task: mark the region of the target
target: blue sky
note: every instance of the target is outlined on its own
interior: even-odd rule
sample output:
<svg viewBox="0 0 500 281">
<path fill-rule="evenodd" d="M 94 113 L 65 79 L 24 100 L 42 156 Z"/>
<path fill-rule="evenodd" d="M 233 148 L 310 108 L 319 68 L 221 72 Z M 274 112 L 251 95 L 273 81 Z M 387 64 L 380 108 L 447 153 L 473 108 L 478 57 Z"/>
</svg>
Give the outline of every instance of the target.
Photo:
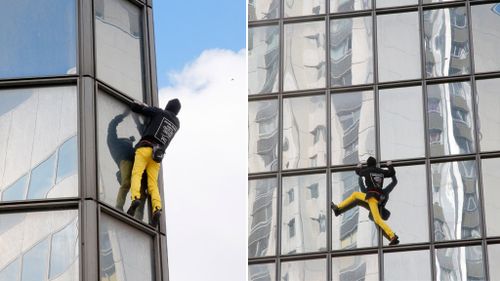
<svg viewBox="0 0 500 281">
<path fill-rule="evenodd" d="M 196 59 L 204 50 L 218 48 L 227 49 L 235 51 L 245 48 L 246 36 L 246 0 L 217 0 L 213 1 L 173 0 L 153 0 L 157 58 L 158 80 L 160 88 L 170 85 L 167 74 L 172 71 L 182 69 L 185 64 Z"/>
</svg>

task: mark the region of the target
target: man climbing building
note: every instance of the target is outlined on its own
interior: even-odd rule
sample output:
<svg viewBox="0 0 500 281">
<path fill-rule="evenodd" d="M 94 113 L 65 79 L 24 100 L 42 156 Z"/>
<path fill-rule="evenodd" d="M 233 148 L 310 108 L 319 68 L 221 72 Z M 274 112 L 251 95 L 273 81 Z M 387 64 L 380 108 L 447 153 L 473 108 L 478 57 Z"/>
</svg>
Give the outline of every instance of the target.
<svg viewBox="0 0 500 281">
<path fill-rule="evenodd" d="M 141 204 L 140 186 L 142 173 L 146 170 L 147 176 L 148 193 L 151 197 L 153 214 L 152 216 L 151 225 L 156 227 L 161 216 L 162 207 L 161 200 L 158 188 L 158 176 L 162 159 L 166 149 L 179 128 L 180 124 L 177 115 L 180 110 L 181 105 L 178 99 L 173 99 L 168 102 L 164 110 L 155 107 L 151 107 L 144 104 L 136 102 L 132 103 L 131 108 L 134 111 L 142 114 L 149 118 L 148 123 L 142 135 L 141 139 L 136 146 L 134 164 L 132 171 L 131 184 L 131 196 L 132 202 L 127 213 L 133 216 L 137 207 Z"/>
<path fill-rule="evenodd" d="M 355 171 L 357 175 L 363 178 L 366 185 L 366 193 L 360 192 L 354 192 L 346 199 L 337 205 L 332 202 L 331 206 L 336 216 L 340 215 L 344 208 L 348 208 L 351 204 L 356 203 L 363 202 L 368 204 L 371 213 L 374 219 L 374 221 L 383 231 L 390 241 L 389 245 L 396 245 L 400 243 L 398 237 L 384 221 L 381 217 L 379 209 L 379 203 L 383 194 L 382 188 L 384 178 L 388 177 L 392 177 L 395 175 L 395 171 L 392 165 L 388 165 L 387 170 L 377 167 L 377 162 L 375 158 L 369 157 L 367 161 L 367 167 L 363 169 L 361 165 L 358 165 Z"/>
</svg>

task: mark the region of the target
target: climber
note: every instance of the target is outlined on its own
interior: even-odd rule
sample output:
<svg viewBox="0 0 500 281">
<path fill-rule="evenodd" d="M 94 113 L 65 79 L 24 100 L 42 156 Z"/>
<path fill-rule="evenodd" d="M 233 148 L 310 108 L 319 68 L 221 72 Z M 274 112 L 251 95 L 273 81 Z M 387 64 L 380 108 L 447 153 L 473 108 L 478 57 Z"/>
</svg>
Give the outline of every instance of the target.
<svg viewBox="0 0 500 281">
<path fill-rule="evenodd" d="M 130 215 L 134 215 L 136 209 L 140 204 L 140 186 L 142 173 L 146 169 L 147 175 L 148 194 L 151 196 L 152 206 L 152 214 L 151 226 L 156 227 L 161 216 L 162 209 L 162 205 L 157 182 L 161 163 L 166 149 L 179 128 L 180 124 L 177 115 L 180 110 L 181 105 L 178 99 L 173 99 L 168 102 L 164 110 L 156 107 L 151 107 L 145 104 L 134 101 L 131 105 L 131 109 L 146 116 L 149 122 L 144 131 L 141 139 L 135 147 L 135 157 L 131 181 L 131 196 L 132 202 L 127 212 Z"/>
<path fill-rule="evenodd" d="M 356 202 L 358 204 L 363 202 L 368 204 L 371 213 L 374 219 L 374 221 L 383 231 L 390 241 L 389 245 L 396 245 L 400 243 L 398 237 L 384 221 L 381 217 L 379 209 L 379 204 L 382 200 L 383 190 L 382 191 L 384 177 L 392 177 L 395 175 L 395 171 L 392 165 L 387 165 L 388 170 L 377 167 L 377 162 L 375 158 L 369 157 L 367 161 L 367 167 L 363 168 L 361 164 L 356 167 L 355 171 L 357 175 L 364 179 L 366 186 L 366 193 L 360 192 L 354 192 L 346 199 L 337 205 L 332 202 L 331 206 L 336 216 L 340 215 L 343 209 L 347 208 L 352 204 Z"/>
</svg>

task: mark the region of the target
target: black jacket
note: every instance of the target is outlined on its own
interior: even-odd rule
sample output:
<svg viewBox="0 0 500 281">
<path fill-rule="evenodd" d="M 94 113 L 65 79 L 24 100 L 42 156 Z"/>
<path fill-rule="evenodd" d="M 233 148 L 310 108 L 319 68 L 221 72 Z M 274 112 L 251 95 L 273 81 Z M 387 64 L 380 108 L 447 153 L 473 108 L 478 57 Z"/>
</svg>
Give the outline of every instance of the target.
<svg viewBox="0 0 500 281">
<path fill-rule="evenodd" d="M 151 107 L 135 103 L 130 106 L 133 111 L 144 115 L 149 118 L 148 123 L 137 146 L 137 147 L 150 146 L 147 142 L 159 145 L 162 150 L 166 149 L 180 127 L 179 121 L 175 114 L 169 111 L 154 107 Z"/>
<path fill-rule="evenodd" d="M 364 181 L 367 189 L 366 194 L 366 199 L 373 197 L 380 201 L 380 197 L 383 193 L 382 189 L 383 185 L 384 178 L 391 177 L 395 175 L 395 171 L 393 166 L 387 166 L 387 170 L 373 166 L 361 168 L 356 168 L 355 173 L 360 176 L 364 178 Z"/>
</svg>

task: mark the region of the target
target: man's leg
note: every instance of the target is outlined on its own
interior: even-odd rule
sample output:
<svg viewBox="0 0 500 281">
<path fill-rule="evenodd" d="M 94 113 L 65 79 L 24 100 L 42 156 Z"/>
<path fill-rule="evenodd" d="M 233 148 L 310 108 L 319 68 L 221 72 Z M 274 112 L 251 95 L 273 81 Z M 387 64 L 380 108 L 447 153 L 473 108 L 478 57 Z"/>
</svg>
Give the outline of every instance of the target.
<svg viewBox="0 0 500 281">
<path fill-rule="evenodd" d="M 348 207 L 353 203 L 358 200 L 361 201 L 365 201 L 366 203 L 365 198 L 366 194 L 361 192 L 353 192 L 350 196 L 340 203 L 338 204 L 340 205 L 334 205 L 336 204 L 332 203 L 332 208 L 336 216 L 340 215 L 340 214 L 344 208 Z"/>
<path fill-rule="evenodd" d="M 160 168 L 160 163 L 155 162 L 151 158 L 146 169 L 148 177 L 147 178 L 148 192 L 151 197 L 152 207 L 152 212 L 153 212 L 151 220 L 151 226 L 156 227 L 159 221 L 161 214 L 162 207 L 160 195 L 158 185 L 158 176 Z"/>
<path fill-rule="evenodd" d="M 378 205 L 378 201 L 377 199 L 372 197 L 367 200 L 370 208 L 370 211 L 374 219 L 374 221 L 383 231 L 389 238 L 391 241 L 391 243 L 396 240 L 398 238 L 391 229 L 382 219 L 380 215 Z M 398 240 L 396 244 L 400 242 Z"/>
<path fill-rule="evenodd" d="M 131 174 L 133 166 L 132 162 L 128 160 L 121 160 L 120 163 L 121 185 L 119 189 L 117 194 L 116 203 L 115 207 L 118 209 L 123 211 L 123 206 L 124 206 L 127 194 L 129 192 L 131 183 Z"/>
<path fill-rule="evenodd" d="M 134 164 L 132 171 L 131 182 L 131 198 L 132 202 L 130 207 L 127 213 L 133 216 L 135 212 L 135 209 L 139 206 L 140 202 L 139 200 L 141 196 L 141 192 L 140 191 L 142 175 L 147 166 L 148 160 L 147 156 L 149 151 L 149 156 L 151 157 L 152 148 L 148 147 L 142 147 L 137 149 L 136 150 Z"/>
</svg>

